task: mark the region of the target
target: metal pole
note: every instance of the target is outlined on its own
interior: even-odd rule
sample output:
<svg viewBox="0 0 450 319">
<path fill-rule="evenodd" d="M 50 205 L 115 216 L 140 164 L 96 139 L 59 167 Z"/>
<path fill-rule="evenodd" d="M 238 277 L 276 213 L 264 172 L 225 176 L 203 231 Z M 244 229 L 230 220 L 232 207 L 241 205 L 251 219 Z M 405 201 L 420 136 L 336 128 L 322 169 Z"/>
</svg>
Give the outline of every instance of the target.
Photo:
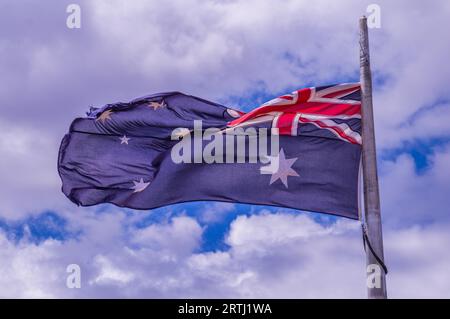
<svg viewBox="0 0 450 319">
<path fill-rule="evenodd" d="M 367 18 L 364 16 L 359 19 L 360 35 L 360 68 L 362 120 L 362 150 L 363 170 L 364 192 L 364 213 L 368 239 L 375 253 L 380 259 L 384 261 L 382 230 L 377 170 L 376 153 L 373 112 L 372 93 L 372 84 L 370 64 L 369 43 L 368 35 Z M 367 276 L 371 276 L 373 272 L 379 271 L 378 286 L 368 285 L 368 298 L 373 299 L 382 299 L 387 298 L 385 275 L 383 268 L 377 260 L 371 250 L 366 247 Z M 373 264 L 378 266 L 375 270 Z"/>
</svg>

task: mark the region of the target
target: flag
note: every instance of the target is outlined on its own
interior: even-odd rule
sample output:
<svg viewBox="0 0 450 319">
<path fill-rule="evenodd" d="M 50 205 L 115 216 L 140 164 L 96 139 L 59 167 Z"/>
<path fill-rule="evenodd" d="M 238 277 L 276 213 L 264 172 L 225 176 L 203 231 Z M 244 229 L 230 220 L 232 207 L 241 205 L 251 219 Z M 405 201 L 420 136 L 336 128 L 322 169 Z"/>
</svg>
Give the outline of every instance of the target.
<svg viewBox="0 0 450 319">
<path fill-rule="evenodd" d="M 358 179 L 361 148 L 361 107 L 359 82 L 321 87 L 300 89 L 272 100 L 247 113 L 193 96 L 173 92 L 150 95 L 125 103 L 108 104 L 100 108 L 91 108 L 86 117 L 75 119 L 61 143 L 58 159 L 58 169 L 62 182 L 62 191 L 74 203 L 85 206 L 107 203 L 135 209 L 151 209 L 171 204 L 192 201 L 219 201 L 285 207 L 308 211 L 325 213 L 358 219 Z"/>
</svg>

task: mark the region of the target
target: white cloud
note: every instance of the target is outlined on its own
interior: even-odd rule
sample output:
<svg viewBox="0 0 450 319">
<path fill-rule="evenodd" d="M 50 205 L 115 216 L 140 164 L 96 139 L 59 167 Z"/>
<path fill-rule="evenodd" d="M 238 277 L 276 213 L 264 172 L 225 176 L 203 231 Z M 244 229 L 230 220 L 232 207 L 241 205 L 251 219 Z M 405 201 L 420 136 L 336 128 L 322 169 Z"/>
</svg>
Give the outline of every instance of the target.
<svg viewBox="0 0 450 319">
<path fill-rule="evenodd" d="M 282 245 L 284 240 L 292 240 L 297 238 L 302 239 L 308 239 L 313 235 L 323 235 L 331 232 L 331 229 L 325 229 L 305 215 L 300 215 L 295 217 L 290 215 L 270 215 L 268 212 L 267 215 L 255 215 L 250 217 L 242 216 L 238 217 L 236 221 L 231 226 L 231 233 L 227 240 L 229 244 L 236 247 L 244 245 L 259 247 L 262 241 L 266 244 Z M 272 220 L 278 227 L 270 225 Z"/>
<path fill-rule="evenodd" d="M 444 222 L 449 220 L 450 216 L 450 200 L 448 195 L 450 190 L 450 145 L 448 144 L 435 149 L 434 154 L 430 155 L 430 167 L 422 173 L 417 173 L 414 162 L 412 157 L 408 155 L 401 155 L 394 161 L 385 163 L 380 173 L 380 188 L 383 219 L 390 226 L 412 225 L 416 223 Z"/>
<path fill-rule="evenodd" d="M 209 223 L 214 223 L 223 221 L 223 219 L 227 214 L 232 213 L 235 209 L 235 205 L 231 203 L 219 202 L 214 202 L 212 203 L 208 203 L 204 205 L 204 207 L 201 212 L 199 218 L 202 222 Z"/>
<path fill-rule="evenodd" d="M 178 255 L 186 253 L 188 254 L 197 249 L 198 249 L 201 242 L 202 229 L 196 221 L 188 217 L 177 217 L 168 224 L 154 224 L 142 229 L 137 229 L 133 231 L 133 242 L 144 247 L 148 247 L 154 250 L 174 252 Z"/>
<path fill-rule="evenodd" d="M 301 86 L 314 81 L 325 81 L 337 76 L 354 75 L 357 66 L 356 33 L 350 31 L 357 26 L 358 9 L 364 8 L 355 1 L 349 2 L 347 7 L 332 5 L 328 2 L 287 1 L 281 4 L 277 1 L 252 1 L 204 2 L 196 0 L 168 2 L 164 5 L 143 1 L 134 2 L 133 6 L 126 5 L 121 1 L 104 2 L 100 1 L 91 4 L 92 18 L 104 46 L 114 47 L 119 60 L 127 61 L 129 66 L 139 70 L 154 90 L 179 88 L 210 98 L 225 98 L 233 94 L 243 96 L 251 94 L 255 87 L 272 93 L 293 85 Z M 338 38 L 326 32 L 337 28 Z M 317 38 L 318 34 L 322 35 L 320 43 Z"/>
<path fill-rule="evenodd" d="M 0 136 L 0 174 L 1 178 L 0 195 L 0 215 L 12 219 L 22 218 L 25 214 L 40 212 L 44 209 L 52 209 L 62 203 L 63 198 L 60 194 L 60 181 L 56 169 L 57 155 L 57 151 L 51 141 L 55 142 L 55 139 L 46 132 L 31 128 L 23 129 L 5 121 L 0 121 L 0 126 L 2 129 Z"/>
<path fill-rule="evenodd" d="M 131 282 L 135 277 L 133 273 L 129 271 L 120 269 L 114 266 L 109 259 L 102 255 L 97 255 L 94 259 L 94 264 L 97 269 L 99 269 L 99 273 L 93 280 L 89 281 L 90 285 L 100 284 L 98 285 L 110 284 L 122 286 L 127 284 Z"/>
<path fill-rule="evenodd" d="M 415 226 L 408 229 L 398 230 L 390 230 L 387 234 L 385 242 L 386 242 L 387 262 L 392 265 L 391 269 L 391 273 L 388 277 L 388 290 L 392 297 L 403 298 L 450 298 L 450 256 L 445 249 L 450 245 L 450 229 L 448 224 L 442 224 L 426 227 Z"/>
<path fill-rule="evenodd" d="M 193 218 L 185 217 L 175 217 L 166 225 L 151 225 L 143 229 L 153 233 L 172 235 L 165 238 L 169 243 L 164 249 L 148 245 L 153 239 L 136 243 L 123 227 L 123 214 L 118 212 L 91 218 L 90 223 L 98 227 L 108 227 L 119 232 L 107 241 L 102 234 L 86 231 L 80 238 L 63 242 L 47 240 L 38 245 L 30 243 L 26 239 L 15 245 L 0 233 L 0 255 L 1 259 L 0 296 L 5 297 L 168 297 L 185 298 L 238 297 L 261 298 L 324 298 L 365 297 L 365 261 L 358 222 L 345 220 L 326 226 L 316 222 L 306 215 L 276 214 L 263 213 L 247 217 L 241 216 L 234 220 L 227 235 L 230 250 L 202 253 L 194 251 L 201 240 L 196 234 L 202 229 Z M 450 224 L 438 226 L 414 227 L 394 231 L 389 229 L 385 235 L 386 259 L 389 267 L 388 286 L 390 297 L 450 297 L 449 276 L 450 258 L 443 248 L 450 243 Z M 67 264 L 76 263 L 81 267 L 82 289 L 70 289 L 65 287 Z M 198 242 L 188 248 L 184 242 L 189 231 Z"/>
</svg>

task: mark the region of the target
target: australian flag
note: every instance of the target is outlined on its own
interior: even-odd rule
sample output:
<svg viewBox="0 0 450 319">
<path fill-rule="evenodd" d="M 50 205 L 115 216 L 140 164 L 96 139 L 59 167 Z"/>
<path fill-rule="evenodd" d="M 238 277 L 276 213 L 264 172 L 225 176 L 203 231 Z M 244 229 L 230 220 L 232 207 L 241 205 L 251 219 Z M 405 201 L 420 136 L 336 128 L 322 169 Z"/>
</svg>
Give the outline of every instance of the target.
<svg viewBox="0 0 450 319">
<path fill-rule="evenodd" d="M 176 92 L 149 95 L 126 103 L 108 104 L 100 108 L 91 108 L 86 117 L 75 119 L 61 143 L 58 161 L 58 168 L 62 183 L 62 191 L 74 203 L 85 206 L 107 203 L 135 209 L 150 209 L 166 205 L 190 201 L 219 201 L 277 206 L 331 214 L 358 219 L 358 187 L 361 146 L 361 104 L 359 83 L 347 83 L 331 86 L 301 89 L 274 99 L 247 113 L 196 97 Z"/>
</svg>

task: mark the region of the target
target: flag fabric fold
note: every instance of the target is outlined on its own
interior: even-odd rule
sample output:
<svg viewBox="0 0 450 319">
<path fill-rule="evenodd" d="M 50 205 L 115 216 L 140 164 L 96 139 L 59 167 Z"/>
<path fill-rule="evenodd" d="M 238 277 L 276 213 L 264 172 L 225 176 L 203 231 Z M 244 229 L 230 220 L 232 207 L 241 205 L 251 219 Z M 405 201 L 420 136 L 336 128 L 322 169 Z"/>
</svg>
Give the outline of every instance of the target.
<svg viewBox="0 0 450 319">
<path fill-rule="evenodd" d="M 166 205 L 190 201 L 219 201 L 277 206 L 331 214 L 358 219 L 358 180 L 361 145 L 360 87 L 358 83 L 352 83 L 298 90 L 270 101 L 247 113 L 239 111 L 196 97 L 176 92 L 156 94 L 140 98 L 127 103 L 108 104 L 100 108 L 91 108 L 86 117 L 75 119 L 61 143 L 58 159 L 58 169 L 62 182 L 62 191 L 74 203 L 85 206 L 107 203 L 135 209 L 150 209 Z M 263 128 L 268 128 L 267 150 L 273 149 L 273 137 L 277 137 L 276 152 L 261 154 L 265 141 L 260 133 Z M 254 128 L 257 135 L 246 135 L 248 128 Z M 252 154 L 252 145 L 256 145 L 257 155 Z M 240 146 L 244 145 L 244 151 L 240 153 Z M 197 132 L 199 122 L 202 128 Z"/>
</svg>

